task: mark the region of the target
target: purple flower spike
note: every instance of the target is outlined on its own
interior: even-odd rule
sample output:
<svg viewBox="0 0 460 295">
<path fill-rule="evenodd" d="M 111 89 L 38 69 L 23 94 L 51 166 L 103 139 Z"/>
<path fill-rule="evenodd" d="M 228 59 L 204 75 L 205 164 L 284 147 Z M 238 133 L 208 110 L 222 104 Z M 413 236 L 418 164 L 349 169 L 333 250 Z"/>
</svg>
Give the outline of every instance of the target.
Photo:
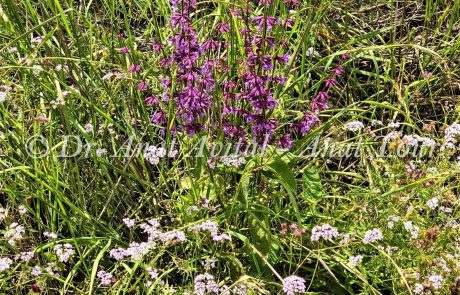
<svg viewBox="0 0 460 295">
<path fill-rule="evenodd" d="M 344 73 L 344 68 L 342 66 L 338 66 L 338 67 L 332 69 L 331 72 L 336 75 L 340 75 Z"/>
<path fill-rule="evenodd" d="M 334 87 L 338 84 L 337 83 L 336 79 L 332 78 L 325 80 L 325 87 L 328 88 Z"/>
<path fill-rule="evenodd" d="M 130 53 L 130 49 L 127 47 L 123 47 L 119 49 L 119 52 L 123 54 L 128 54 Z"/>
<path fill-rule="evenodd" d="M 146 91 L 148 89 L 148 85 L 144 82 L 139 82 L 138 85 L 138 89 L 141 91 Z"/>
</svg>

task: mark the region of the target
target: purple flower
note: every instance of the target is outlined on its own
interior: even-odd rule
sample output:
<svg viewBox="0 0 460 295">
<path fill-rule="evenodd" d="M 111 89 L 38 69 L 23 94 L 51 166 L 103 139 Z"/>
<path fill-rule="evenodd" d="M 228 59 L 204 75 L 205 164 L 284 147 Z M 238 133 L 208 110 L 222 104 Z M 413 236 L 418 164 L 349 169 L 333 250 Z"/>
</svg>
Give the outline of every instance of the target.
<svg viewBox="0 0 460 295">
<path fill-rule="evenodd" d="M 278 140 L 277 144 L 279 148 L 285 149 L 289 149 L 292 145 L 292 140 L 290 135 L 289 134 L 285 134 Z"/>
<path fill-rule="evenodd" d="M 231 31 L 230 30 L 230 27 L 228 23 L 222 22 L 217 25 L 217 30 L 222 33 L 227 32 Z"/>
<path fill-rule="evenodd" d="M 323 102 L 328 100 L 329 96 L 327 92 L 321 91 L 320 91 L 316 97 L 315 100 L 317 100 Z"/>
<path fill-rule="evenodd" d="M 328 88 L 335 87 L 337 83 L 337 82 L 335 78 L 332 78 L 325 80 L 325 87 Z"/>
<path fill-rule="evenodd" d="M 163 50 L 164 48 L 164 47 L 161 43 L 156 40 L 152 40 L 151 43 L 153 50 L 153 51 L 157 53 Z"/>
<path fill-rule="evenodd" d="M 305 117 L 297 124 L 297 126 L 299 130 L 302 134 L 303 135 L 307 134 L 313 127 L 319 123 L 319 120 L 317 116 L 313 114 L 309 113 L 307 113 L 303 116 Z"/>
<path fill-rule="evenodd" d="M 350 53 L 344 53 L 341 58 L 343 60 L 345 60 L 351 58 L 351 57 Z"/>
<path fill-rule="evenodd" d="M 128 69 L 129 72 L 139 72 L 141 70 L 141 66 L 139 65 L 131 65 Z"/>
<path fill-rule="evenodd" d="M 257 16 L 253 18 L 253 23 L 257 25 L 259 30 L 262 31 L 264 27 L 264 24 L 266 24 L 266 31 L 269 32 L 271 31 L 273 26 L 277 24 L 278 24 L 278 18 L 269 16 L 263 17 L 265 16 Z"/>
<path fill-rule="evenodd" d="M 160 125 L 166 123 L 167 121 L 167 120 L 166 116 L 162 110 L 151 115 L 151 119 L 152 123 Z"/>
<path fill-rule="evenodd" d="M 119 49 L 119 52 L 123 54 L 128 54 L 130 53 L 130 49 L 127 47 L 123 47 Z"/>
<path fill-rule="evenodd" d="M 138 85 L 138 89 L 141 91 L 146 91 L 148 89 L 148 85 L 144 82 L 139 82 Z"/>
<path fill-rule="evenodd" d="M 152 105 L 159 105 L 160 101 L 159 100 L 157 96 L 156 98 L 156 96 L 152 94 L 153 95 L 151 95 L 147 97 L 146 97 L 144 101 L 145 105 L 149 106 Z"/>
<path fill-rule="evenodd" d="M 331 72 L 336 75 L 340 75 L 339 76 L 344 73 L 344 68 L 342 66 L 338 66 L 338 67 L 332 69 Z"/>
</svg>

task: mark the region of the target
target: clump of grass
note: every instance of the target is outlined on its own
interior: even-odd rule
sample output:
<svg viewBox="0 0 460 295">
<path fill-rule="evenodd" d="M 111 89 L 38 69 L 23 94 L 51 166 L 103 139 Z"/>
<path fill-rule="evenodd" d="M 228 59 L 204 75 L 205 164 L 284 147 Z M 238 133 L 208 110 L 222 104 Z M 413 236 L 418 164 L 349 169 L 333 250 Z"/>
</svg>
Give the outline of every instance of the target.
<svg viewBox="0 0 460 295">
<path fill-rule="evenodd" d="M 455 294 L 459 292 L 458 190 L 459 108 L 459 1 L 389 2 L 285 1 L 197 1 L 110 1 L 76 2 L 4 0 L 0 7 L 0 290 L 9 293 L 39 292 L 49 294 L 302 294 Z M 181 104 L 182 95 L 191 85 L 207 96 L 203 105 Z M 257 153 L 219 155 L 219 143 L 247 148 L 254 139 Z M 185 25 L 171 26 L 171 15 L 181 18 L 190 5 Z M 195 45 L 170 40 L 184 35 L 197 40 Z M 184 63 L 190 52 L 198 56 L 190 68 Z M 218 40 L 205 51 L 199 48 L 206 40 Z M 214 65 L 207 73 L 200 67 L 211 59 Z M 257 85 L 268 94 L 251 96 Z M 264 83 L 243 82 L 251 77 Z"/>
</svg>

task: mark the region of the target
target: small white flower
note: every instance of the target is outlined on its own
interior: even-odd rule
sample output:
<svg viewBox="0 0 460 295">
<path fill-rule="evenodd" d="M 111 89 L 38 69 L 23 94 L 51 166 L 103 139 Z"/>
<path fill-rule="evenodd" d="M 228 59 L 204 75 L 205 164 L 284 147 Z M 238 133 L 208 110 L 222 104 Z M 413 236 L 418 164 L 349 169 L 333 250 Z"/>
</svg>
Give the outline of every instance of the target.
<svg viewBox="0 0 460 295">
<path fill-rule="evenodd" d="M 54 250 L 56 254 L 61 262 L 68 262 L 68 261 L 75 253 L 73 246 L 67 243 L 65 244 L 59 244 L 54 247 Z"/>
<path fill-rule="evenodd" d="M 113 277 L 114 276 L 110 273 L 106 272 L 102 270 L 101 270 L 97 272 L 97 276 L 101 281 L 101 285 L 106 286 L 111 285 Z"/>
<path fill-rule="evenodd" d="M 31 272 L 31 275 L 36 277 L 41 275 L 42 271 L 40 267 L 38 266 L 34 266 L 34 267 Z"/>
<path fill-rule="evenodd" d="M 31 251 L 27 251 L 29 252 L 22 252 L 19 258 L 23 261 L 29 261 L 33 259 L 34 255 L 35 254 Z"/>
<path fill-rule="evenodd" d="M 433 198 L 428 200 L 427 203 L 426 203 L 428 207 L 432 210 L 434 210 L 437 206 L 438 208 L 439 201 L 437 197 L 433 197 Z"/>
<path fill-rule="evenodd" d="M 11 264 L 13 263 L 12 259 L 6 257 L 4 258 L 0 258 L 0 272 L 2 272 L 10 268 Z"/>
<path fill-rule="evenodd" d="M 92 124 L 91 123 L 87 123 L 84 127 L 86 132 L 88 133 L 92 133 L 94 130 L 94 128 Z"/>
<path fill-rule="evenodd" d="M 96 155 L 99 157 L 101 157 L 107 154 L 107 150 L 103 148 L 98 148 L 96 151 Z"/>
<path fill-rule="evenodd" d="M 442 275 L 434 274 L 430 276 L 429 275 L 428 280 L 431 284 L 434 289 L 440 289 L 442 285 L 443 279 Z"/>
<path fill-rule="evenodd" d="M 351 121 L 353 122 L 349 122 L 344 125 L 343 128 L 345 131 L 349 131 L 356 132 L 361 130 L 364 129 L 364 124 L 362 122 L 358 121 Z"/>
<path fill-rule="evenodd" d="M 124 218 L 123 221 L 125 225 L 129 228 L 131 228 L 135 225 L 135 221 L 134 219 Z"/>
<path fill-rule="evenodd" d="M 0 103 L 4 102 L 6 100 L 7 94 L 6 92 L 0 92 Z"/>
<path fill-rule="evenodd" d="M 375 228 L 366 232 L 364 237 L 363 242 L 365 244 L 374 243 L 372 242 L 378 241 L 383 239 L 383 235 L 380 229 Z"/>
<path fill-rule="evenodd" d="M 349 259 L 349 264 L 354 267 L 355 267 L 362 262 L 363 258 L 363 256 L 362 255 L 359 255 L 355 256 L 350 256 Z"/>
<path fill-rule="evenodd" d="M 293 275 L 291 275 L 291 276 L 284 278 L 282 282 L 283 284 L 283 292 L 287 295 L 292 295 L 301 294 L 305 293 L 306 289 L 305 281 L 303 278 Z"/>
<path fill-rule="evenodd" d="M 312 230 L 311 239 L 313 241 L 317 241 L 321 238 L 325 240 L 331 240 L 339 236 L 339 234 L 337 228 L 333 227 L 328 224 L 322 224 L 324 225 L 314 226 Z"/>
<path fill-rule="evenodd" d="M 44 237 L 48 238 L 49 240 L 53 240 L 57 239 L 57 234 L 52 232 L 45 231 L 44 234 L 43 232 Z"/>
<path fill-rule="evenodd" d="M 27 213 L 27 208 L 26 210 L 25 206 L 21 205 L 18 206 L 18 211 L 20 215 L 23 215 Z"/>
</svg>

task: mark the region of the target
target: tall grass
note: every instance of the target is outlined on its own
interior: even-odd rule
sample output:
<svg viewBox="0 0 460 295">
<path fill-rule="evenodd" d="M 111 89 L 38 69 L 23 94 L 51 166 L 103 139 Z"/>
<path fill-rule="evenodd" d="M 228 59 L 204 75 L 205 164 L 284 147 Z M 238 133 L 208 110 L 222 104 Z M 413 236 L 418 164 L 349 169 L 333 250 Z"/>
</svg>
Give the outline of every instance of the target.
<svg viewBox="0 0 460 295">
<path fill-rule="evenodd" d="M 291 58 L 282 73 L 288 80 L 274 92 L 279 104 L 272 115 L 283 120 L 279 130 L 301 119 L 339 58 L 348 52 L 352 57 L 344 62 L 345 73 L 331 95 L 329 108 L 320 113 L 321 124 L 304 136 L 298 134 L 290 151 L 279 151 L 273 145 L 262 155 L 247 158 L 243 165 L 235 167 L 220 164 L 214 169 L 208 165 L 209 155 L 204 158 L 188 157 L 188 153 L 198 144 L 198 138 L 178 135 L 175 141 L 169 125 L 164 135 L 150 120 L 152 109 L 144 103 L 146 94 L 138 89 L 139 80 L 147 81 L 151 92 L 161 93 L 159 78 L 169 70 L 157 66 L 163 53 L 154 53 L 149 42 L 154 39 L 166 42 L 173 32 L 168 22 L 172 9 L 167 0 L 107 0 L 101 1 L 3 0 L 0 4 L 0 85 L 7 97 L 0 105 L 0 185 L 0 207 L 6 209 L 0 227 L 0 257 L 15 260 L 9 269 L 0 272 L 0 290 L 6 294 L 40 291 L 45 294 L 161 294 L 194 292 L 194 281 L 198 274 L 211 273 L 221 287 L 235 288 L 243 284 L 249 289 L 248 294 L 283 294 L 283 279 L 294 274 L 305 278 L 307 294 L 414 294 L 419 283 L 427 294 L 459 294 L 458 237 L 458 170 L 456 155 L 437 150 L 433 157 L 414 162 L 416 168 L 408 169 L 411 158 L 396 156 L 397 143 L 391 143 L 384 158 L 379 157 L 380 142 L 369 134 L 386 135 L 392 130 L 388 123 L 399 121 L 401 134 L 418 134 L 443 142 L 445 128 L 459 118 L 460 68 L 460 1 L 361 1 L 305 0 L 291 13 L 294 23 L 288 32 L 276 27 L 273 34 L 287 39 Z M 233 25 L 226 53 L 229 67 L 238 64 L 243 48 L 235 27 L 238 23 L 228 10 L 249 5 L 263 12 L 257 1 L 199 1 L 200 10 L 194 16 L 197 33 L 204 37 L 223 20 Z M 116 260 L 108 254 L 112 249 L 143 241 L 147 238 L 138 227 L 152 218 L 159 218 L 162 232 L 181 230 L 187 234 L 187 243 L 161 244 L 138 260 Z M 152 165 L 141 155 L 126 156 L 112 152 L 125 148 L 126 139 L 132 137 L 137 142 L 175 142 L 179 154 L 174 158 L 165 158 L 157 165 Z M 326 152 L 328 141 L 337 145 L 350 143 L 359 149 L 359 157 L 311 157 L 300 153 L 315 142 L 315 135 L 322 135 L 317 154 Z M 344 235 L 333 241 L 311 242 L 311 228 L 322 224 L 334 225 Z M 231 241 L 218 243 L 209 238 L 209 233 L 197 233 L 191 229 L 205 220 L 217 221 L 220 233 L 229 234 Z M 76 135 L 92 147 L 85 156 L 62 158 L 58 153 L 65 147 L 68 155 L 76 152 L 76 142 L 66 143 L 64 135 Z M 33 158 L 28 151 L 32 145 L 39 151 L 43 143 L 29 141 L 39 136 L 44 139 L 52 151 L 47 157 Z M 15 245 L 9 244 L 6 234 L 14 221 L 25 227 L 25 232 Z M 73 246 L 75 253 L 68 262 L 59 261 L 54 246 L 66 243 Z M 365 232 L 374 228 L 382 229 L 385 238 L 378 243 L 362 244 Z M 356 132 L 343 130 L 343 124 L 357 120 L 370 128 Z M 288 7 L 280 0 L 275 0 L 268 13 L 289 14 Z M 404 221 L 411 221 L 421 229 L 418 237 L 412 240 L 404 225 Z M 98 274 L 100 270 L 112 273 L 113 281 L 104 287 Z M 23 251 L 34 251 L 34 258 L 27 262 L 13 259 Z M 431 211 L 426 202 L 434 197 L 440 198 L 438 208 Z M 439 289 L 429 278 L 439 273 L 444 278 Z M 363 255 L 363 262 L 355 266 L 350 264 L 349 257 Z M 139 74 L 127 72 L 132 63 L 143 66 Z M 289 227 L 293 224 L 307 232 L 296 236 Z M 102 78 L 109 72 L 126 73 L 125 77 Z M 128 229 L 123 218 L 135 219 L 137 226 Z M 388 225 L 389 216 L 400 216 L 394 227 Z M 34 265 L 42 268 L 40 276 L 30 275 Z M 158 269 L 159 277 L 151 277 L 146 267 Z M 46 232 L 57 233 L 55 241 L 42 236 Z M 131 55 L 119 54 L 121 47 L 130 48 Z M 93 131 L 84 130 L 89 122 L 95 127 Z M 18 212 L 20 204 L 26 208 L 25 215 Z M 56 268 L 52 273 L 45 269 L 49 264 Z M 288 228 L 283 235 L 284 222 Z"/>
</svg>

